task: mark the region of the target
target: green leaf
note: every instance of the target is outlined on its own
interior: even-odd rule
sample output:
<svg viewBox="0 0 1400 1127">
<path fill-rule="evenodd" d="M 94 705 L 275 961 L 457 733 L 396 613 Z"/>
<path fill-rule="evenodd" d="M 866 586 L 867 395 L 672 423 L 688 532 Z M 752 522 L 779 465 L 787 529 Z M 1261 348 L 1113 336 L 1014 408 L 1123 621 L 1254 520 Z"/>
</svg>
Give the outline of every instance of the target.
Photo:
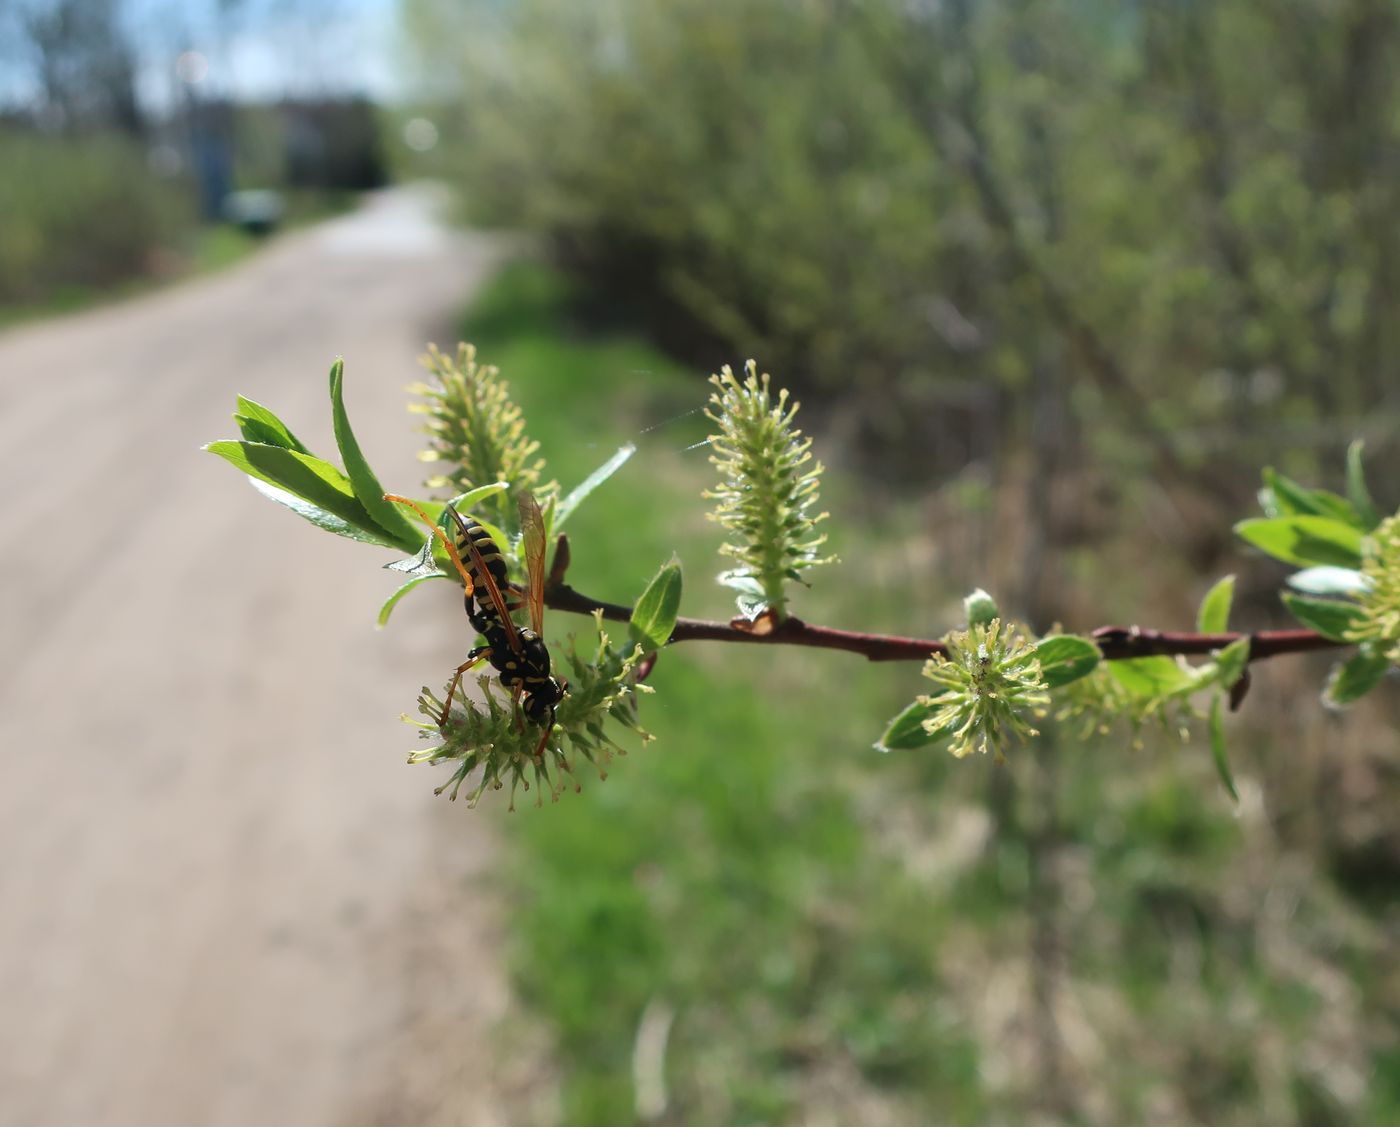
<svg viewBox="0 0 1400 1127">
<path fill-rule="evenodd" d="M 275 413 L 252 400 L 239 396 L 237 400 L 238 411 L 233 415 L 239 426 L 245 440 L 280 446 L 310 455 L 311 451 L 297 438 Z"/>
<path fill-rule="evenodd" d="M 674 556 L 657 573 L 635 605 L 629 624 L 629 633 L 634 642 L 640 645 L 645 653 L 651 653 L 664 646 L 669 639 L 677 621 L 682 591 L 682 570 L 679 560 Z"/>
<path fill-rule="evenodd" d="M 554 518 L 554 531 L 559 530 L 572 513 L 589 495 L 622 467 L 635 452 L 636 448 L 632 443 L 622 447 L 610 458 L 592 473 L 560 502 Z"/>
<path fill-rule="evenodd" d="M 1282 592 L 1281 598 L 1295 618 L 1305 626 L 1334 641 L 1345 642 L 1348 629 L 1365 617 L 1364 610 L 1355 604 Z"/>
<path fill-rule="evenodd" d="M 284 506 L 325 531 L 364 543 L 393 548 L 398 546 L 388 541 L 382 532 L 369 530 L 358 525 L 352 524 L 290 492 L 257 477 L 250 477 L 249 482 L 264 496 Z"/>
<path fill-rule="evenodd" d="M 432 573 L 413 577 L 399 587 L 385 602 L 380 608 L 377 618 L 377 626 L 382 628 L 386 625 L 393 610 L 400 600 L 413 589 L 430 580 L 452 578 L 441 573 Z"/>
<path fill-rule="evenodd" d="M 334 431 L 338 447 L 355 495 L 370 516 L 401 547 L 407 549 L 418 542 L 419 535 L 416 528 L 395 504 L 384 499 L 384 490 L 364 456 L 351 428 L 343 397 L 343 361 L 337 359 L 331 369 L 329 379 Z"/>
<path fill-rule="evenodd" d="M 1197 685 L 1196 677 L 1172 658 L 1164 655 L 1109 662 L 1107 667 L 1111 675 L 1125 688 L 1136 696 L 1156 698 L 1193 690 Z"/>
<path fill-rule="evenodd" d="M 932 716 L 941 705 L 937 699 L 915 700 L 889 723 L 879 741 L 874 745 L 875 749 L 884 752 L 915 749 L 943 742 L 950 738 L 951 732 L 947 730 L 931 733 L 923 727 L 923 722 Z"/>
<path fill-rule="evenodd" d="M 508 488 L 508 482 L 499 481 L 480 486 L 456 496 L 445 502 L 440 500 L 418 500 L 419 504 L 429 515 L 445 528 L 441 518 L 449 504 L 460 513 L 469 511 L 481 501 L 487 498 L 503 492 Z M 472 514 L 474 519 L 481 520 L 477 514 Z M 498 533 L 500 529 L 494 529 L 493 536 Z"/>
<path fill-rule="evenodd" d="M 1236 804 L 1240 801 L 1229 764 L 1224 733 L 1223 700 L 1219 694 L 1212 701 L 1209 717 L 1209 729 L 1212 755 L 1217 772 L 1223 785 Z"/>
<path fill-rule="evenodd" d="M 1266 468 L 1263 472 L 1266 487 L 1272 491 L 1276 507 L 1282 516 L 1313 515 L 1338 520 L 1359 528 L 1363 526 L 1352 504 L 1344 498 L 1330 491 L 1309 489 L 1278 473 L 1271 468 Z"/>
<path fill-rule="evenodd" d="M 1367 646 L 1362 646 L 1356 654 L 1333 670 L 1323 695 L 1324 703 L 1334 707 L 1345 707 L 1369 692 L 1381 682 L 1390 666 L 1389 659 Z"/>
<path fill-rule="evenodd" d="M 415 499 L 419 505 L 452 540 L 457 536 L 456 526 L 447 512 L 448 504 L 460 513 L 469 510 L 483 499 L 501 493 L 509 487 L 507 482 L 495 482 L 474 488 L 447 501 Z M 385 564 L 386 568 L 410 574 L 420 573 L 426 568 L 435 567 L 451 577 L 455 577 L 455 568 L 437 536 L 429 533 L 426 541 L 414 556 Z M 508 545 L 509 541 L 498 527 L 473 514 L 474 519 L 484 527 L 500 546 Z M 414 525 L 415 535 L 422 535 Z"/>
<path fill-rule="evenodd" d="M 1249 658 L 1250 638 L 1246 636 L 1238 639 L 1219 651 L 1215 656 L 1213 664 L 1213 675 L 1215 680 L 1227 690 L 1233 686 L 1245 673 Z"/>
<path fill-rule="evenodd" d="M 404 548 L 372 519 L 356 497 L 350 482 L 340 470 L 321 459 L 279 446 L 228 440 L 209 443 L 203 448 L 225 459 L 244 473 L 295 494 L 312 505 L 362 529 L 376 541 Z M 411 543 L 416 546 L 418 539 L 415 535 Z"/>
<path fill-rule="evenodd" d="M 415 556 L 393 561 L 384 565 L 385 569 L 392 570 L 418 577 L 426 577 L 433 573 L 443 573 L 438 563 L 434 550 L 439 542 L 435 535 L 429 534 L 420 550 Z"/>
<path fill-rule="evenodd" d="M 1252 519 L 1237 523 L 1234 528 L 1236 534 L 1273 557 L 1301 566 L 1320 564 L 1351 568 L 1360 567 L 1363 534 L 1359 528 L 1339 521 L 1317 516 L 1293 516 L 1273 519 Z"/>
<path fill-rule="evenodd" d="M 1317 566 L 1291 574 L 1286 581 L 1290 587 L 1310 595 L 1343 597 L 1363 594 L 1371 589 L 1372 581 L 1358 570 L 1331 566 Z"/>
<path fill-rule="evenodd" d="M 1101 660 L 1100 650 L 1087 638 L 1071 635 L 1051 635 L 1035 645 L 1035 654 L 1040 662 L 1042 678 L 1051 689 L 1058 688 L 1087 675 L 1095 669 Z"/>
<path fill-rule="evenodd" d="M 965 618 L 968 626 L 986 626 L 999 617 L 1000 613 L 995 599 L 985 590 L 979 588 L 964 598 Z"/>
<path fill-rule="evenodd" d="M 1362 458 L 1365 442 L 1361 439 L 1356 439 L 1349 445 L 1347 453 L 1347 494 L 1351 504 L 1363 528 L 1367 531 L 1374 529 L 1381 522 L 1381 517 L 1370 494 L 1365 478 Z"/>
<path fill-rule="evenodd" d="M 742 569 L 735 569 L 720 573 L 717 577 L 717 582 L 722 585 L 742 592 L 749 595 L 763 596 L 763 586 L 749 571 Z"/>
<path fill-rule="evenodd" d="M 1209 634 L 1222 633 L 1228 629 L 1228 621 L 1233 599 L 1235 584 L 1235 576 L 1229 575 L 1216 582 L 1203 599 L 1198 613 L 1197 626 L 1199 632 Z"/>
</svg>

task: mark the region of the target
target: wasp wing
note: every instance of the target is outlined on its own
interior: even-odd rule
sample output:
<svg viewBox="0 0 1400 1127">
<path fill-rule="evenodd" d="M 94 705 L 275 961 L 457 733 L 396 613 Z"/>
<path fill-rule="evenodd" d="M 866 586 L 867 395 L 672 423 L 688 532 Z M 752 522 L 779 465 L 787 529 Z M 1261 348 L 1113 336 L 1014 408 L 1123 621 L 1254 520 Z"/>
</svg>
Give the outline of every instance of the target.
<svg viewBox="0 0 1400 1127">
<path fill-rule="evenodd" d="M 544 568 L 546 549 L 546 537 L 542 512 L 536 500 L 528 490 L 522 489 L 518 496 L 527 577 L 526 592 L 532 630 L 542 636 L 543 631 Z"/>
<path fill-rule="evenodd" d="M 448 508 L 461 533 L 461 540 L 466 546 L 470 555 L 478 586 L 485 588 L 490 601 L 502 623 L 513 651 L 518 655 L 523 652 L 515 626 L 510 616 L 507 604 L 489 569 L 476 546 L 467 526 L 455 509 L 450 506 Z"/>
</svg>

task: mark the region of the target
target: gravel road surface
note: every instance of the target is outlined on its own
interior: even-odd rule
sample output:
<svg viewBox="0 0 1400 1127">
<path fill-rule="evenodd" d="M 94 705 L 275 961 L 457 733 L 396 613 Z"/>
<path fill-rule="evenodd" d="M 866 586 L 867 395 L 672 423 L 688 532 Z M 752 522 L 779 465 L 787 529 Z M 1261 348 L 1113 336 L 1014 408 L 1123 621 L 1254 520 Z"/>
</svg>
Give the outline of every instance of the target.
<svg viewBox="0 0 1400 1127">
<path fill-rule="evenodd" d="M 403 763 L 414 733 L 397 719 L 425 682 L 441 683 L 469 639 L 442 626 L 461 610 L 449 593 L 407 600 L 385 632 L 374 629 L 374 611 L 395 584 L 377 549 L 329 537 L 259 497 L 231 467 L 197 449 L 204 440 L 237 435 L 230 417 L 236 392 L 273 406 L 315 451 L 332 454 L 325 374 L 337 354 L 346 357 L 348 405 L 363 445 L 387 486 L 413 490 L 422 477 L 404 391 L 426 342 L 455 343 L 452 317 L 497 258 L 491 243 L 442 229 L 429 191 L 404 189 L 374 197 L 359 212 L 283 237 L 239 267 L 130 302 L 0 335 L 0 622 L 0 1124 L 18 1126 L 489 1124 L 510 1122 L 504 1079 L 487 1054 L 509 996 L 498 958 L 500 920 L 483 885 L 495 841 L 483 816 L 431 796 L 439 774 Z"/>
</svg>

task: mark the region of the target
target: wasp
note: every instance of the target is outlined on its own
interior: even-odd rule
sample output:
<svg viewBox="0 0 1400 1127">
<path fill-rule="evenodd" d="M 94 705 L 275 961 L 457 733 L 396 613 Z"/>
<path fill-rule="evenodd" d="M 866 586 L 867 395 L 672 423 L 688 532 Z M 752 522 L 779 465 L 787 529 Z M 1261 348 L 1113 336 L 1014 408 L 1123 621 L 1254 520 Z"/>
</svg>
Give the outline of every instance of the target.
<svg viewBox="0 0 1400 1127">
<path fill-rule="evenodd" d="M 458 529 L 454 544 L 418 504 L 407 498 L 387 493 L 385 499 L 412 507 L 444 544 L 464 583 L 466 612 L 470 623 L 485 642 L 470 651 L 465 661 L 454 670 L 439 720 L 439 728 L 445 728 L 452 701 L 464 675 L 481 662 L 488 661 L 526 719 L 545 728 L 534 755 L 539 759 L 554 728 L 557 705 L 567 691 L 568 681 L 552 676 L 550 655 L 542 637 L 546 539 L 540 506 L 526 489 L 518 495 L 527 580 L 523 592 L 509 581 L 505 558 L 493 536 L 481 523 L 448 505 L 447 510 Z M 530 627 L 517 627 L 512 618 L 512 610 L 528 606 Z M 506 591 L 516 600 L 515 609 L 508 603 Z"/>
</svg>

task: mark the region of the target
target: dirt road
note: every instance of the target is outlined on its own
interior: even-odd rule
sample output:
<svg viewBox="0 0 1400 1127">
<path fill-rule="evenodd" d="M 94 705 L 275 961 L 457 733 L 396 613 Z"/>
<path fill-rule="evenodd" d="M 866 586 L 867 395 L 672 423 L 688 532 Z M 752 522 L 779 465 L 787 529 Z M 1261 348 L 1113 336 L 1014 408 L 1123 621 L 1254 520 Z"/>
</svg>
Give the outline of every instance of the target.
<svg viewBox="0 0 1400 1127">
<path fill-rule="evenodd" d="M 442 231 L 426 194 L 406 190 L 378 197 L 359 213 L 284 238 L 238 268 L 160 294 L 0 335 L 0 611 L 0 1124 L 17 1126 L 508 1123 L 485 1048 L 507 1001 L 495 919 L 481 886 L 494 841 L 484 818 L 432 796 L 434 769 L 403 764 L 413 733 L 397 720 L 423 683 L 440 681 L 461 650 L 439 616 L 457 613 L 451 596 L 406 601 L 387 631 L 374 630 L 374 610 L 394 585 L 375 549 L 326 536 L 262 499 L 231 468 L 197 449 L 204 440 L 232 436 L 235 392 L 275 406 L 313 449 L 332 454 L 325 375 L 337 354 L 346 358 L 348 404 L 363 444 L 387 485 L 413 489 L 421 477 L 403 389 L 427 340 L 454 343 L 451 317 L 494 260 L 488 243 Z"/>
</svg>

